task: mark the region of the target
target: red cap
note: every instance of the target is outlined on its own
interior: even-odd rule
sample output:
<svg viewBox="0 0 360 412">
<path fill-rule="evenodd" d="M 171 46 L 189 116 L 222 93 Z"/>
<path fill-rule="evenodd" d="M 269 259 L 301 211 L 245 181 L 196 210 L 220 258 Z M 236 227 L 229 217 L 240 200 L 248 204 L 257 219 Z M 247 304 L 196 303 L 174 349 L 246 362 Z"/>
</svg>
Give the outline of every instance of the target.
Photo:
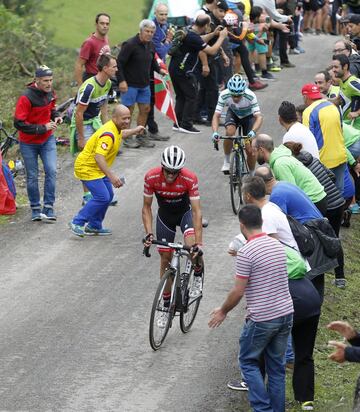
<svg viewBox="0 0 360 412">
<path fill-rule="evenodd" d="M 303 96 L 306 96 L 313 100 L 319 99 L 323 98 L 323 97 L 318 86 L 314 84 L 310 83 L 309 84 L 305 84 L 302 88 L 302 92 L 301 90 Z"/>
</svg>

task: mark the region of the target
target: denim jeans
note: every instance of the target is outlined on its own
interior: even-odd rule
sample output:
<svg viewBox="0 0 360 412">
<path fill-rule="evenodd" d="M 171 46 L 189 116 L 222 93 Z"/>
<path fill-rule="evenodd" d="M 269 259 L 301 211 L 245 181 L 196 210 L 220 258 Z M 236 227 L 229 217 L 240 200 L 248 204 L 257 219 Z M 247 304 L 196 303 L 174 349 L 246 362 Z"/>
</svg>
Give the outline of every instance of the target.
<svg viewBox="0 0 360 412">
<path fill-rule="evenodd" d="M 245 380 L 249 387 L 248 397 L 252 408 L 255 412 L 285 412 L 285 369 L 284 358 L 287 346 L 288 337 L 291 331 L 293 314 L 289 314 L 275 319 L 263 322 L 255 322 L 249 319 L 244 326 L 240 338 L 240 348 L 239 361 L 242 373 Z M 268 383 L 266 388 L 259 366 L 262 354 L 264 356 L 266 372 L 268 377 Z"/>
<path fill-rule="evenodd" d="M 344 163 L 334 168 L 330 168 L 330 169 L 335 175 L 336 179 L 335 184 L 338 189 L 340 192 L 342 194 L 344 190 L 344 180 L 345 168 L 347 167 L 347 163 Z"/>
<path fill-rule="evenodd" d="M 74 218 L 72 222 L 77 225 L 84 226 L 87 222 L 93 229 L 101 229 L 104 218 L 109 205 L 113 197 L 113 191 L 111 181 L 106 177 L 93 180 L 84 180 L 82 181 L 90 191 L 92 195 L 92 197 L 79 212 Z"/>
<path fill-rule="evenodd" d="M 55 201 L 56 177 L 56 173 L 57 153 L 55 136 L 51 135 L 46 142 L 39 144 L 31 144 L 20 142 L 20 149 L 24 162 L 26 172 L 27 188 L 27 192 L 30 203 L 30 207 L 33 209 L 40 209 L 41 207 L 40 194 L 38 180 L 38 158 L 41 158 L 44 168 L 45 175 L 44 190 L 44 207 L 52 208 Z"/>
</svg>

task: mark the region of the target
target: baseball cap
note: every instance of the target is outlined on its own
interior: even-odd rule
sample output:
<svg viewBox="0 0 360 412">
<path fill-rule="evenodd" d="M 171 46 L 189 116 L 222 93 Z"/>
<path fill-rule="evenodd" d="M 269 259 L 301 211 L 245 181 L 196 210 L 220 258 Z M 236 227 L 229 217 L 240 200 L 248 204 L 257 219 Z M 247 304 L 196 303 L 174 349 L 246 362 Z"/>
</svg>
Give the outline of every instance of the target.
<svg viewBox="0 0 360 412">
<path fill-rule="evenodd" d="M 358 24 L 360 24 L 360 15 L 358 14 L 350 14 L 349 13 L 348 18 L 349 23 Z"/>
<path fill-rule="evenodd" d="M 52 70 L 48 67 L 46 65 L 42 65 L 38 67 L 35 72 L 35 77 L 39 78 L 41 77 L 52 76 L 53 74 Z"/>
<path fill-rule="evenodd" d="M 318 86 L 312 83 L 308 83 L 310 84 L 305 84 L 302 88 L 301 92 L 303 96 L 307 96 L 311 99 L 317 100 L 315 99 L 320 99 L 323 97 Z"/>
<path fill-rule="evenodd" d="M 220 9 L 227 11 L 229 8 L 227 2 L 224 0 L 219 0 L 216 2 L 216 6 Z"/>
</svg>

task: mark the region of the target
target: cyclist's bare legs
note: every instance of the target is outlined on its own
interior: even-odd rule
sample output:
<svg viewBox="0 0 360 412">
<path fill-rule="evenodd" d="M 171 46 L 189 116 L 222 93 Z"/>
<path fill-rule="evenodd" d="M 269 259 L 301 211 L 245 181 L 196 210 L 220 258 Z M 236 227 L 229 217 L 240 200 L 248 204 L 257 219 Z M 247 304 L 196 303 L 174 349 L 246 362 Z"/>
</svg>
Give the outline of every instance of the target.
<svg viewBox="0 0 360 412">
<path fill-rule="evenodd" d="M 233 144 L 232 140 L 224 140 L 223 143 L 224 159 L 224 163 L 228 164 L 230 168 L 230 156 L 233 145 Z M 227 126 L 226 127 L 226 136 L 235 136 L 236 132 L 236 128 L 235 125 L 229 125 Z"/>
<path fill-rule="evenodd" d="M 160 254 L 160 277 L 161 279 L 166 270 L 170 265 L 172 257 L 172 251 L 167 252 L 161 251 Z M 171 283 L 167 282 L 164 289 L 164 295 L 167 295 L 171 293 Z"/>
<path fill-rule="evenodd" d="M 246 145 L 245 143 L 245 150 L 247 157 L 247 163 L 249 168 L 250 174 L 251 175 L 255 174 L 254 173 L 256 162 L 256 157 L 254 153 L 252 148 L 251 143 L 247 143 Z"/>
</svg>

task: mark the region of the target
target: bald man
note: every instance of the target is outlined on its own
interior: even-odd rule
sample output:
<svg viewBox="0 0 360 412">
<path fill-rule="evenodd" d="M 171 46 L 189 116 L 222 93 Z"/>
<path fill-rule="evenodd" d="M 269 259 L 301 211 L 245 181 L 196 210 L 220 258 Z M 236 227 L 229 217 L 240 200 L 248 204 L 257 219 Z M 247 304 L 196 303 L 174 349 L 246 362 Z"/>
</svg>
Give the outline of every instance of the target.
<svg viewBox="0 0 360 412">
<path fill-rule="evenodd" d="M 124 184 L 117 173 L 113 172 L 110 168 L 114 161 L 119 150 L 122 140 L 134 135 L 142 134 L 144 130 L 144 126 L 138 126 L 132 129 L 127 129 L 131 119 L 130 111 L 125 105 L 118 105 L 113 109 L 112 119 L 99 128 L 89 139 L 84 148 L 75 161 L 74 170 L 75 177 L 82 181 L 91 192 L 92 197 L 72 220 L 70 224 L 71 233 L 82 238 L 86 235 L 98 235 L 102 236 L 112 234 L 111 230 L 103 228 L 102 224 L 108 207 L 113 197 L 113 187 L 119 188 Z"/>
</svg>

